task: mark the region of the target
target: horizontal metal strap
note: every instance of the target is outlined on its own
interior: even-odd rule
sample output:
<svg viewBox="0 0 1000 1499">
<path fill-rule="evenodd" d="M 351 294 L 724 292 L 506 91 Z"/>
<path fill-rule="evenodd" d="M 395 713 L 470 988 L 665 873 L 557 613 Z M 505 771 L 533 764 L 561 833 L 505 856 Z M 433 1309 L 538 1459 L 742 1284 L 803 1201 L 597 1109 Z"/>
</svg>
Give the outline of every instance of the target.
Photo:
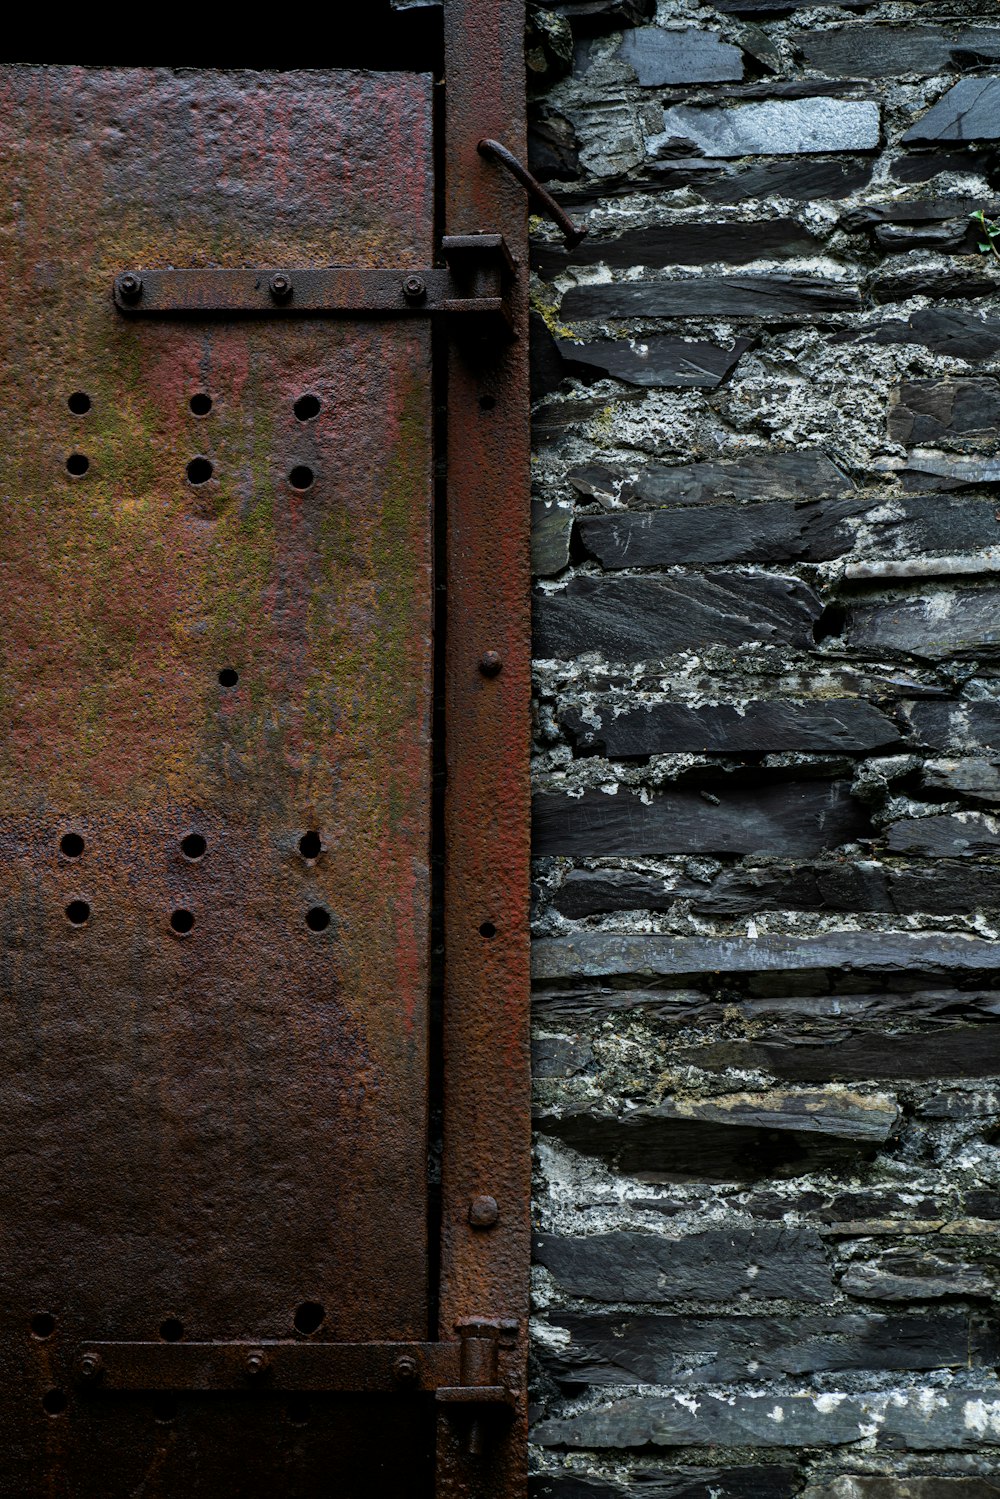
<svg viewBox="0 0 1000 1499">
<path fill-rule="evenodd" d="M 500 264 L 479 265 L 472 274 L 457 276 L 451 269 L 368 269 L 353 267 L 268 269 L 188 269 L 127 271 L 114 278 L 114 301 L 119 310 L 128 315 L 301 315 L 372 314 L 406 316 L 457 314 L 504 315 L 505 307 Z"/>
<path fill-rule="evenodd" d="M 260 1389 L 354 1393 L 377 1392 L 432 1392 L 460 1385 L 460 1344 L 456 1342 L 414 1343 L 326 1343 L 309 1341 L 233 1342 L 87 1342 L 78 1351 L 76 1368 L 80 1381 L 97 1389 L 198 1391 Z"/>
</svg>

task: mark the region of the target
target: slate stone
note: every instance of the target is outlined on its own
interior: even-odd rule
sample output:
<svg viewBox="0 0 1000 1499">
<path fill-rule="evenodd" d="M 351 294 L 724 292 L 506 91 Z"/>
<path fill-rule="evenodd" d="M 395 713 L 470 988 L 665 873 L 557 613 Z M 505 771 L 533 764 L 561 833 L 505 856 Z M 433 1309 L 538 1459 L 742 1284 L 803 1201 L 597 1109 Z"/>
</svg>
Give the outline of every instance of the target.
<svg viewBox="0 0 1000 1499">
<path fill-rule="evenodd" d="M 878 149 L 881 139 L 880 107 L 875 102 L 838 99 L 834 97 L 811 97 L 794 100 L 769 99 L 722 108 L 682 104 L 664 109 L 663 134 L 650 137 L 647 146 L 651 152 L 672 139 L 692 141 L 697 151 L 709 158 L 733 158 Z"/>
<path fill-rule="evenodd" d="M 658 1474 L 645 1468 L 635 1475 L 637 1487 L 622 1487 L 611 1481 L 564 1473 L 535 1474 L 529 1480 L 529 1499 L 637 1499 L 638 1494 L 643 1499 L 795 1499 L 801 1488 L 801 1477 L 798 1469 L 774 1465 L 718 1469 L 678 1467 L 672 1464 L 669 1473 Z M 978 1494 L 964 1496 L 956 1494 L 947 1499 L 986 1499 Z M 929 1499 L 946 1499 L 943 1494 Z"/>
<path fill-rule="evenodd" d="M 720 32 L 694 29 L 665 29 L 655 26 L 646 26 L 627 32 L 616 55 L 632 69 L 640 87 L 731 81 L 741 81 L 743 77 L 743 55 L 739 48 L 726 41 Z"/>
<path fill-rule="evenodd" d="M 668 890 L 662 880 L 619 870 L 589 871 L 573 870 L 552 897 L 552 904 L 561 915 L 573 919 L 599 913 L 621 910 L 642 910 L 667 911 L 676 903 L 676 892 Z"/>
<path fill-rule="evenodd" d="M 639 25 L 654 18 L 656 6 L 655 0 L 536 0 L 543 7 L 554 10 L 569 18 L 576 29 L 584 33 L 614 29 L 619 27 Z"/>
<path fill-rule="evenodd" d="M 553 107 L 542 103 L 533 103 L 529 109 L 528 128 L 528 162 L 530 171 L 542 181 L 570 181 L 580 176 L 579 143 L 573 125 L 567 117 Z"/>
<path fill-rule="evenodd" d="M 753 199 L 780 197 L 806 202 L 821 198 L 842 199 L 866 187 L 872 179 L 874 168 L 871 158 L 854 159 L 807 156 L 794 158 L 756 161 L 748 165 L 719 158 L 710 160 L 694 157 L 647 161 L 639 175 L 616 182 L 603 182 L 600 189 L 603 197 L 634 191 L 638 188 L 672 190 L 689 188 L 706 203 L 743 203 Z M 586 208 L 596 205 L 597 200 L 582 192 L 561 195 L 565 202 Z"/>
<path fill-rule="evenodd" d="M 749 571 L 741 574 L 713 573 L 667 577 L 575 577 L 561 591 L 537 596 L 535 611 L 535 656 L 542 658 L 572 659 L 588 651 L 599 651 L 609 660 L 631 661 L 659 658 L 676 651 L 704 649 L 713 645 L 741 646 L 750 642 L 784 644 L 804 649 L 812 645 L 813 627 L 822 610 L 816 595 L 796 578 Z"/>
<path fill-rule="evenodd" d="M 827 970 L 874 975 L 970 975 L 1000 970 L 1000 944 L 959 934 L 920 934 L 897 932 L 845 932 L 798 938 L 781 937 L 733 938 L 675 937 L 657 934 L 620 934 L 604 931 L 538 939 L 533 948 L 533 974 L 540 983 L 571 979 L 625 976 L 645 977 L 690 974 L 803 973 Z"/>
<path fill-rule="evenodd" d="M 741 15 L 772 15 L 776 13 L 784 13 L 803 8 L 812 8 L 814 0 L 712 0 L 713 9 L 721 13 Z M 875 0 L 829 0 L 833 7 L 847 9 L 864 9 L 875 3 Z"/>
<path fill-rule="evenodd" d="M 826 561 L 850 555 L 859 547 L 887 552 L 886 563 L 945 550 L 952 554 L 968 549 L 994 548 L 1000 541 L 994 502 L 921 496 L 914 498 L 805 504 L 797 501 L 740 507 L 714 506 L 697 509 L 661 509 L 648 513 L 580 517 L 576 532 L 586 552 L 608 570 L 674 566 L 687 563 Z M 616 493 L 621 500 L 629 496 L 624 485 Z"/>
<path fill-rule="evenodd" d="M 541 1339 L 540 1360 L 546 1372 L 560 1384 L 594 1386 L 635 1383 L 677 1385 L 718 1383 L 851 1370 L 925 1370 L 991 1363 L 1000 1352 L 998 1333 L 963 1310 L 936 1310 L 925 1315 L 848 1313 L 783 1316 L 731 1315 L 709 1317 L 585 1312 L 551 1312 L 545 1324 L 569 1335 L 569 1341 Z"/>
<path fill-rule="evenodd" d="M 851 283 L 819 276 L 773 274 L 752 276 L 709 276 L 580 285 L 569 289 L 562 298 L 561 317 L 567 321 L 627 318 L 744 317 L 765 320 L 772 317 L 808 318 L 842 310 L 861 310 L 860 290 Z"/>
<path fill-rule="evenodd" d="M 936 353 L 973 361 L 993 359 L 1000 355 L 1000 318 L 987 318 L 974 312 L 937 308 L 927 308 L 913 313 L 905 322 L 891 321 L 864 333 L 861 339 L 881 344 L 911 343 L 925 347 Z"/>
<path fill-rule="evenodd" d="M 702 1184 L 741 1183 L 748 1187 L 760 1181 L 843 1173 L 874 1159 L 883 1141 L 824 1134 L 808 1129 L 775 1129 L 771 1123 L 737 1125 L 677 1118 L 668 1112 L 631 1109 L 620 1114 L 602 1112 L 588 1102 L 535 1113 L 534 1126 L 541 1135 L 559 1140 L 579 1154 L 596 1157 L 614 1171 L 650 1183 Z"/>
<path fill-rule="evenodd" d="M 1000 805 L 1000 765 L 981 758 L 964 757 L 960 759 L 925 761 L 921 774 L 921 782 L 928 789 L 991 806 Z"/>
<path fill-rule="evenodd" d="M 681 1300 L 719 1301 L 750 1291 L 755 1300 L 792 1299 L 808 1302 L 824 1302 L 832 1295 L 833 1285 L 825 1248 L 815 1228 L 762 1224 L 752 1227 L 713 1228 L 681 1237 L 626 1231 L 579 1237 L 540 1233 L 533 1238 L 533 1259 L 548 1270 L 557 1284 L 565 1293 L 604 1302 L 634 1302 L 656 1304 Z"/>
<path fill-rule="evenodd" d="M 894 161 L 890 168 L 890 176 L 892 180 L 904 183 L 922 183 L 944 174 L 975 172 L 983 176 L 995 186 L 996 161 L 993 151 L 966 147 L 953 150 L 933 151 L 912 151 Z"/>
<path fill-rule="evenodd" d="M 669 909 L 679 894 L 690 900 L 692 910 L 698 914 L 726 916 L 777 910 L 811 910 L 941 914 L 964 913 L 977 908 L 1000 909 L 1000 864 L 986 866 L 939 862 L 933 867 L 910 866 L 898 867 L 846 860 L 833 864 L 779 868 L 741 868 L 724 871 L 707 886 L 687 884 L 671 898 L 660 888 L 658 909 Z M 564 915 L 587 915 L 603 909 L 640 909 L 647 905 L 640 887 L 632 888 L 627 904 L 614 904 L 615 888 L 585 885 L 568 891 L 568 878 L 556 904 Z"/>
<path fill-rule="evenodd" d="M 583 1037 L 554 1036 L 533 1037 L 531 1048 L 531 1061 L 532 1077 L 536 1080 L 569 1078 L 587 1070 L 594 1060 L 593 1052 L 589 1042 Z"/>
<path fill-rule="evenodd" d="M 966 218 L 919 225 L 887 223 L 874 229 L 873 239 L 880 248 L 890 252 L 903 253 L 916 249 L 929 249 L 959 253 L 973 253 L 977 250 L 978 238 L 974 229 Z"/>
<path fill-rule="evenodd" d="M 947 26 L 910 24 L 834 28 L 801 32 L 795 39 L 795 46 L 807 65 L 834 77 L 863 78 L 894 78 L 907 74 L 934 76 L 954 69 L 956 51 L 974 52 L 985 59 L 1000 58 L 1000 27 L 955 24 Z M 915 135 L 912 130 L 903 137 L 904 141 L 967 138 L 962 136 Z"/>
<path fill-rule="evenodd" d="M 882 865 L 872 861 L 840 861 L 830 864 L 733 868 L 724 870 L 707 884 L 681 877 L 672 889 L 663 878 L 619 870 L 571 870 L 551 899 L 559 914 L 571 919 L 623 910 L 670 911 L 683 899 L 695 914 L 726 917 L 784 910 L 947 914 L 964 913 L 979 908 L 1000 910 L 1000 864 L 981 865 L 937 860 L 931 867 Z"/>
<path fill-rule="evenodd" d="M 793 750 L 819 753 L 836 752 L 866 753 L 898 743 L 900 733 L 893 722 L 869 704 L 857 699 L 827 699 L 810 703 L 766 699 L 745 702 L 737 706 L 723 704 L 694 707 L 674 702 L 661 702 L 622 709 L 620 700 L 599 698 L 586 712 L 571 706 L 559 716 L 575 747 L 614 759 L 683 752 L 714 754 Z M 597 726 L 592 721 L 595 713 L 601 721 Z"/>
<path fill-rule="evenodd" d="M 925 1252 L 894 1248 L 872 1261 L 853 1261 L 841 1277 L 841 1290 L 848 1296 L 887 1302 L 934 1300 L 944 1297 L 994 1298 L 1000 1285 L 1000 1273 L 988 1264 L 972 1264 L 953 1261 Z"/>
<path fill-rule="evenodd" d="M 909 264 L 902 268 L 883 272 L 872 277 L 867 289 L 875 301 L 883 304 L 895 301 L 904 301 L 916 296 L 926 296 L 940 299 L 961 298 L 968 299 L 995 295 L 1000 289 L 1000 282 L 986 261 L 982 260 L 982 270 L 978 264 L 969 269 L 958 267 L 946 267 L 920 262 Z"/>
<path fill-rule="evenodd" d="M 646 464 L 630 470 L 597 464 L 581 465 L 567 471 L 567 480 L 587 498 L 612 499 L 627 505 L 699 505 L 720 499 L 755 503 L 777 499 L 796 500 L 854 495 L 854 483 L 823 451 L 813 449 L 791 452 L 757 452 L 738 460 L 718 460 L 672 466 Z M 615 555 L 608 543 L 614 532 L 609 528 L 591 530 L 592 538 L 603 537 L 606 556 Z M 731 517 L 730 525 L 740 524 Z"/>
<path fill-rule="evenodd" d="M 921 1451 L 967 1451 L 1000 1445 L 1000 1406 L 995 1387 L 899 1390 L 858 1395 L 839 1392 L 809 1394 L 702 1392 L 697 1402 L 681 1396 L 635 1396 L 584 1410 L 573 1416 L 545 1420 L 534 1428 L 533 1439 L 542 1447 L 626 1449 L 650 1446 L 748 1448 L 834 1447 L 855 1443 L 874 1430 L 877 1447 L 892 1450 L 901 1447 Z"/>
<path fill-rule="evenodd" d="M 751 1042 L 712 1042 L 701 1046 L 677 1047 L 672 1057 L 675 1066 L 693 1065 L 705 1070 L 758 1069 L 781 1080 L 800 1082 L 861 1081 L 888 1082 L 991 1078 L 1000 1070 L 1000 1024 L 960 1024 L 966 997 L 956 992 L 950 996 L 919 995 L 908 1002 L 898 995 L 886 996 L 886 1012 L 882 1028 L 871 1030 L 853 1025 L 843 1018 L 835 1019 L 813 1039 L 806 1035 L 764 1035 Z M 920 1019 L 935 1021 L 934 1030 L 900 1031 L 891 1028 L 895 1022 Z M 986 1003 L 997 1004 L 994 995 Z"/>
<path fill-rule="evenodd" d="M 801 1499 L 998 1499 L 1000 1488 L 992 1479 L 973 1476 L 937 1477 L 921 1477 L 908 1474 L 890 1477 L 857 1474 L 835 1478 L 809 1486 L 802 1492 Z"/>
<path fill-rule="evenodd" d="M 900 1110 L 895 1097 L 883 1094 L 859 1094 L 840 1089 L 818 1090 L 788 1090 L 772 1089 L 700 1098 L 666 1098 L 653 1108 L 630 1109 L 626 1118 L 630 1124 L 641 1114 L 655 1121 L 681 1121 L 695 1124 L 722 1125 L 734 1130 L 750 1128 L 826 1135 L 845 1140 L 884 1143 L 893 1134 L 900 1119 Z"/>
<path fill-rule="evenodd" d="M 796 255 L 816 255 L 818 242 L 792 218 L 772 218 L 754 222 L 722 222 L 688 221 L 630 229 L 614 237 L 589 236 L 571 251 L 551 241 L 532 246 L 532 265 L 549 278 L 571 267 L 587 264 L 603 264 L 618 269 L 639 266 L 651 268 L 718 262 L 743 265 L 754 260 Z"/>
<path fill-rule="evenodd" d="M 789 781 L 781 785 L 726 788 L 715 805 L 697 791 L 672 787 L 655 793 L 648 803 L 626 789 L 613 796 L 591 790 L 576 798 L 556 793 L 538 793 L 533 802 L 534 849 L 538 856 L 565 855 L 594 858 L 603 855 L 655 857 L 673 852 L 807 856 L 836 848 L 869 832 L 866 814 L 843 782 Z"/>
<path fill-rule="evenodd" d="M 558 353 L 563 359 L 565 373 L 579 371 L 589 380 L 607 376 L 634 386 L 645 387 L 716 389 L 735 367 L 751 343 L 747 338 L 737 339 L 727 348 L 707 341 L 687 340 L 664 334 L 654 334 L 638 339 L 608 339 L 579 343 L 566 339 L 556 340 Z"/>
<path fill-rule="evenodd" d="M 914 481 L 923 487 L 949 489 L 975 484 L 992 484 L 1000 482 L 1000 457 L 964 457 L 954 458 L 933 450 L 913 450 L 900 472 L 906 478 L 911 475 L 916 476 Z"/>
<path fill-rule="evenodd" d="M 534 576 L 554 576 L 568 566 L 570 537 L 573 523 L 573 512 L 554 504 L 549 505 L 542 501 L 532 501 L 532 572 Z"/>
<path fill-rule="evenodd" d="M 941 659 L 970 657 L 990 660 L 1000 652 L 1000 588 L 985 587 L 976 590 L 942 592 L 929 596 L 904 596 L 892 601 L 855 605 L 849 612 L 845 637 L 852 649 L 884 656 Z"/>
<path fill-rule="evenodd" d="M 947 751 L 967 751 L 979 749 L 1000 749 L 1000 699 L 973 700 L 954 702 L 918 700 L 901 703 L 901 710 L 921 742 L 935 749 Z"/>
<path fill-rule="evenodd" d="M 994 832 L 978 812 L 963 812 L 910 819 L 894 823 L 888 831 L 887 848 L 892 853 L 904 853 L 926 857 L 973 857 L 995 853 L 1000 846 L 1000 833 Z"/>
<path fill-rule="evenodd" d="M 1000 381 L 993 379 L 947 379 L 906 381 L 894 390 L 889 413 L 888 429 L 891 440 L 908 446 L 942 442 L 955 447 L 982 447 L 995 444 L 1000 436 Z"/>
<path fill-rule="evenodd" d="M 954 85 L 903 137 L 903 143 L 936 143 L 940 141 L 1000 141 L 1000 76 L 964 78 Z M 993 31 L 989 46 L 990 55 L 1000 60 L 1000 28 Z"/>
<path fill-rule="evenodd" d="M 897 199 L 855 206 L 842 214 L 839 220 L 840 227 L 849 232 L 857 232 L 889 224 L 914 224 L 952 220 L 956 218 L 967 219 L 972 212 L 981 208 L 991 215 L 1000 210 L 1000 205 L 968 195 L 951 195 L 930 199 Z"/>
</svg>

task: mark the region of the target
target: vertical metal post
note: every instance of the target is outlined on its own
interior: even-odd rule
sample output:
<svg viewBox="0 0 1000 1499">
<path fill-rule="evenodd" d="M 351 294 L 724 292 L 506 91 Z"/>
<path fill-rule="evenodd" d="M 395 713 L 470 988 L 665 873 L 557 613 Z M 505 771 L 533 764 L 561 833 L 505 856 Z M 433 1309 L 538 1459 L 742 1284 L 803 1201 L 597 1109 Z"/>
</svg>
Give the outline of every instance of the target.
<svg viewBox="0 0 1000 1499">
<path fill-rule="evenodd" d="M 445 1414 L 438 1423 L 438 1499 L 521 1499 L 526 1490 L 525 1374 L 530 1223 L 529 969 L 528 961 L 530 669 L 529 450 L 527 314 L 527 210 L 523 189 L 476 150 L 482 136 L 495 137 L 520 156 L 525 150 L 524 0 L 445 0 L 445 234 L 501 232 L 517 261 L 513 300 L 515 339 L 471 343 L 458 334 L 449 353 L 447 405 L 447 621 L 445 857 L 444 1132 L 440 1336 L 453 1337 L 456 1324 L 470 1317 L 518 1319 L 516 1348 L 501 1352 L 501 1377 L 519 1390 L 512 1419 L 493 1424 L 478 1455 L 467 1453 L 461 1432 Z M 481 1212 L 484 1199 L 495 1199 L 496 1211 Z"/>
</svg>

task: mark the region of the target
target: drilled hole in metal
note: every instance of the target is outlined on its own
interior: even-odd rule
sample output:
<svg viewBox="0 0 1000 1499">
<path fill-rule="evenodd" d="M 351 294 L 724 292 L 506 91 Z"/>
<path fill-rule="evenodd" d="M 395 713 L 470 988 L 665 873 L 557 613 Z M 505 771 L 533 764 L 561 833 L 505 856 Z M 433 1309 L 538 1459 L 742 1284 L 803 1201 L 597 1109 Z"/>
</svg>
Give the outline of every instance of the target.
<svg viewBox="0 0 1000 1499">
<path fill-rule="evenodd" d="M 295 401 L 293 409 L 297 419 L 303 422 L 313 419 L 318 415 L 321 403 L 315 395 L 307 394 L 300 397 Z"/>
<path fill-rule="evenodd" d="M 308 928 L 314 932 L 319 932 L 324 930 L 330 925 L 331 917 L 329 912 L 322 906 L 314 906 L 307 911 L 305 920 Z"/>
<path fill-rule="evenodd" d="M 314 482 L 314 473 L 307 465 L 297 465 L 289 472 L 289 482 L 292 488 L 302 491 L 307 490 Z"/>
<path fill-rule="evenodd" d="M 325 1319 L 325 1308 L 317 1302 L 308 1301 L 302 1303 L 296 1308 L 293 1321 L 296 1330 L 303 1335 L 311 1335 L 318 1331 Z"/>
<path fill-rule="evenodd" d="M 65 909 L 65 915 L 70 923 L 77 926 L 85 924 L 89 918 L 91 911 L 89 903 L 81 899 L 77 899 L 70 902 Z"/>
<path fill-rule="evenodd" d="M 46 1339 L 50 1337 L 56 1328 L 56 1319 L 51 1313 L 36 1313 L 30 1320 L 31 1333 L 38 1339 Z"/>
<path fill-rule="evenodd" d="M 178 1407 L 176 1398 L 169 1394 L 161 1394 L 153 1397 L 152 1410 L 154 1421 L 161 1424 L 168 1424 L 176 1420 L 178 1413 Z"/>
<path fill-rule="evenodd" d="M 66 858 L 75 859 L 80 857 L 84 851 L 85 843 L 82 836 L 74 832 L 67 832 L 60 839 L 60 851 Z"/>
<path fill-rule="evenodd" d="M 190 933 L 195 924 L 195 918 L 192 912 L 184 908 L 177 908 L 171 913 L 170 920 L 171 929 L 177 934 L 184 935 Z"/>
<path fill-rule="evenodd" d="M 70 475 L 75 476 L 81 476 L 86 473 L 89 468 L 89 460 L 84 454 L 78 453 L 73 453 L 68 458 L 66 462 L 66 468 Z"/>
<path fill-rule="evenodd" d="M 211 478 L 213 471 L 213 465 L 209 460 L 203 457 L 196 457 L 188 463 L 186 472 L 189 482 L 194 485 L 203 484 Z"/>
<path fill-rule="evenodd" d="M 70 410 L 73 414 L 80 415 L 87 413 L 90 409 L 92 404 L 90 397 L 86 392 L 78 391 L 71 394 L 68 398 L 68 405 Z"/>
<path fill-rule="evenodd" d="M 197 860 L 203 857 L 207 848 L 206 838 L 197 833 L 190 833 L 181 840 L 181 851 L 188 860 Z"/>
<path fill-rule="evenodd" d="M 189 410 L 196 416 L 202 416 L 206 415 L 211 411 L 213 403 L 211 398 L 207 393 L 199 392 L 191 396 L 189 403 Z"/>
<path fill-rule="evenodd" d="M 303 858 L 314 859 L 318 857 L 322 850 L 322 841 L 319 833 L 313 830 L 309 830 L 301 837 L 298 844 L 299 851 Z"/>
<path fill-rule="evenodd" d="M 293 1396 L 288 1402 L 286 1409 L 289 1422 L 296 1425 L 304 1425 L 308 1423 L 310 1415 L 310 1407 L 307 1399 L 300 1396 Z"/>
<path fill-rule="evenodd" d="M 224 687 L 235 687 L 239 680 L 239 674 L 234 668 L 224 668 L 218 672 L 218 682 Z"/>
<path fill-rule="evenodd" d="M 496 399 L 492 396 L 488 395 L 480 396 L 478 404 L 481 410 L 486 411 L 492 411 L 496 406 Z"/>
<path fill-rule="evenodd" d="M 479 928 L 479 932 L 482 937 L 489 940 L 496 937 L 497 929 L 493 923 L 489 922 L 483 922 Z"/>
<path fill-rule="evenodd" d="M 184 1331 L 182 1322 L 177 1317 L 167 1317 L 160 1325 L 159 1332 L 160 1336 L 164 1341 L 171 1342 L 179 1341 L 183 1336 Z"/>
<path fill-rule="evenodd" d="M 54 1416 L 61 1414 L 66 1410 L 68 1403 L 67 1395 L 62 1389 L 55 1388 L 47 1391 L 42 1398 L 42 1405 L 47 1414 Z"/>
</svg>

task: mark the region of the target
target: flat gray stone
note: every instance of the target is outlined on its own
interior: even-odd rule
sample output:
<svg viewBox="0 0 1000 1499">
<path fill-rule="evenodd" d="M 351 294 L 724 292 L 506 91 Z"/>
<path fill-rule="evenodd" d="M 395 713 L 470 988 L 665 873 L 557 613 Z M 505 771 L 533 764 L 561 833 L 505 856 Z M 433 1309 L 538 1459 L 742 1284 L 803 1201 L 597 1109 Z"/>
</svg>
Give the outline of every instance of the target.
<svg viewBox="0 0 1000 1499">
<path fill-rule="evenodd" d="M 586 714 L 571 705 L 560 716 L 576 747 L 613 758 L 633 758 L 671 752 L 719 754 L 794 750 L 818 753 L 842 752 L 867 753 L 897 743 L 901 735 L 893 722 L 867 702 L 855 699 L 830 699 L 815 701 L 750 700 L 736 705 L 725 704 L 694 706 L 669 701 L 626 707 L 618 698 L 600 699 Z"/>
<path fill-rule="evenodd" d="M 945 659 L 966 657 L 992 659 L 1000 653 L 1000 591 L 995 586 L 967 591 L 952 589 L 929 595 L 905 596 L 896 600 L 856 606 L 851 610 L 845 638 L 853 649 L 889 656 Z"/>
<path fill-rule="evenodd" d="M 823 1242 L 814 1228 L 764 1224 L 751 1227 L 715 1228 L 674 1239 L 659 1233 L 620 1232 L 581 1237 L 541 1234 L 533 1240 L 534 1259 L 549 1270 L 557 1284 L 568 1293 L 604 1302 L 628 1301 L 658 1303 L 683 1299 L 715 1301 L 750 1291 L 758 1300 L 793 1298 L 822 1303 L 832 1294 L 832 1278 Z"/>
<path fill-rule="evenodd" d="M 542 501 L 532 501 L 532 572 L 534 576 L 551 576 L 560 572 L 568 565 L 570 536 L 573 522 L 573 512 L 554 504 L 548 505 Z"/>
<path fill-rule="evenodd" d="M 904 143 L 935 143 L 941 141 L 985 141 L 1000 140 L 1000 77 L 969 77 L 958 82 L 903 137 Z"/>
<path fill-rule="evenodd" d="M 617 54 L 632 68 L 640 87 L 724 81 L 741 81 L 743 77 L 743 56 L 739 48 L 725 41 L 719 31 L 668 30 L 655 26 L 641 27 L 626 33 Z"/>
<path fill-rule="evenodd" d="M 587 374 L 592 378 L 607 376 L 637 387 L 716 389 L 735 367 L 751 342 L 746 338 L 736 339 L 729 348 L 703 340 L 688 340 L 665 334 L 654 334 L 638 339 L 605 339 L 581 343 L 565 339 L 556 339 L 556 347 L 569 372 Z"/>
<path fill-rule="evenodd" d="M 878 149 L 881 139 L 880 107 L 873 102 L 844 100 L 831 97 L 816 97 L 796 100 L 762 100 L 721 109 L 682 105 L 665 109 L 662 135 L 649 138 L 648 147 L 654 152 L 658 144 L 677 138 L 690 140 L 703 155 L 710 158 L 740 158 L 746 156 L 807 154 L 837 151 Z"/>
<path fill-rule="evenodd" d="M 1000 969 L 1000 944 L 958 934 L 927 935 L 898 932 L 852 932 L 800 938 L 677 938 L 669 936 L 583 932 L 570 937 L 542 938 L 533 947 L 533 974 L 539 982 L 578 978 L 720 973 L 805 972 L 830 969 L 871 974 L 992 972 Z"/>
<path fill-rule="evenodd" d="M 859 288 L 851 282 L 822 276 L 801 274 L 711 275 L 580 285 L 569 288 L 562 298 L 561 316 L 564 321 L 630 318 L 741 317 L 765 320 L 771 317 L 818 317 L 834 311 L 860 311 L 862 304 Z"/>
</svg>

